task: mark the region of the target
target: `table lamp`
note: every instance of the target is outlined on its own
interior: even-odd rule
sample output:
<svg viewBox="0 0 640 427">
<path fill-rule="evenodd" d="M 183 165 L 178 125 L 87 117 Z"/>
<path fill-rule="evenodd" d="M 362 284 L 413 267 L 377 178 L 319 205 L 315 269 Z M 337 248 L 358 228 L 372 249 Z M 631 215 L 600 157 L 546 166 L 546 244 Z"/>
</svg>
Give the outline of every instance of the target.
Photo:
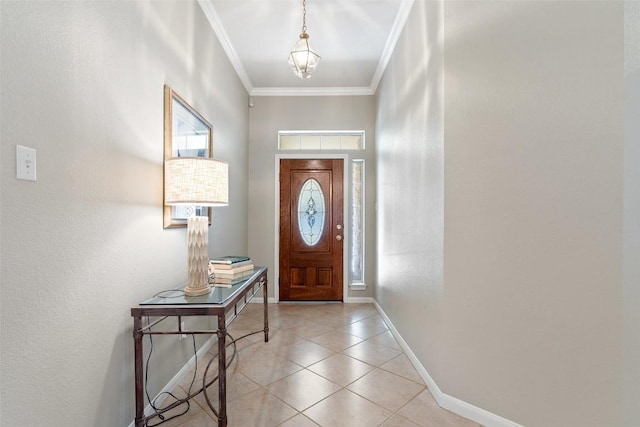
<svg viewBox="0 0 640 427">
<path fill-rule="evenodd" d="M 210 290 L 208 279 L 208 216 L 195 216 L 195 206 L 202 206 L 212 207 L 228 205 L 228 164 L 211 158 L 199 157 L 177 157 L 165 160 L 164 181 L 164 196 L 166 205 L 176 205 L 189 206 L 187 222 L 188 270 L 188 282 L 184 291 L 186 296 L 195 296 L 207 294 Z"/>
</svg>

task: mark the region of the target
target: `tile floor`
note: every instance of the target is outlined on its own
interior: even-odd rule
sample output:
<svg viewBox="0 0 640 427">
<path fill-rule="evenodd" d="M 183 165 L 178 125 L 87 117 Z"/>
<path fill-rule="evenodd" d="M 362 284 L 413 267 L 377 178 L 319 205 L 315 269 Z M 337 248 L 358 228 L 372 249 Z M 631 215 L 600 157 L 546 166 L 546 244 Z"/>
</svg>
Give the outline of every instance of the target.
<svg viewBox="0 0 640 427">
<path fill-rule="evenodd" d="M 396 427 L 424 426 L 443 427 L 478 427 L 479 425 L 439 407 L 372 304 L 269 304 L 270 341 L 264 344 L 262 333 L 238 341 L 238 352 L 227 373 L 227 406 L 229 427 L 300 427 L 315 426 L 338 427 L 368 427 L 373 426 Z M 161 425 L 167 427 L 200 427 L 217 425 L 204 397 L 201 393 L 195 399 L 187 413 Z M 262 304 L 249 304 L 230 325 L 229 333 L 236 337 L 262 328 Z M 192 377 L 188 374 L 173 393 L 179 396 L 185 396 Z M 209 388 L 209 397 L 217 408 L 217 383 Z M 201 362 L 198 370 L 202 371 L 206 360 Z"/>
</svg>

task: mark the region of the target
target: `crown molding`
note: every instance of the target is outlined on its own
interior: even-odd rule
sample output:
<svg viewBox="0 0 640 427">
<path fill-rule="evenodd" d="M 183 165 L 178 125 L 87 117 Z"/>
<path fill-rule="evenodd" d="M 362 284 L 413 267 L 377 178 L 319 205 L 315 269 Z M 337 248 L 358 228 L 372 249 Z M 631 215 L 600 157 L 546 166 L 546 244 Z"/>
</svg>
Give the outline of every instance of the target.
<svg viewBox="0 0 640 427">
<path fill-rule="evenodd" d="M 414 3 L 414 0 L 403 0 L 395 20 L 379 61 L 370 85 L 372 92 L 375 93 L 382 77 L 385 71 L 389 61 L 395 49 L 398 40 L 404 28 L 407 19 Z"/>
<path fill-rule="evenodd" d="M 250 96 L 367 96 L 374 95 L 375 92 L 369 87 L 308 87 L 304 88 L 296 87 L 256 87 L 250 92 Z"/>
<path fill-rule="evenodd" d="M 213 30 L 220 42 L 231 63 L 247 92 L 251 94 L 253 90 L 253 86 L 249 77 L 241 62 L 239 57 L 234 49 L 215 9 L 209 0 L 197 0 Z"/>
</svg>

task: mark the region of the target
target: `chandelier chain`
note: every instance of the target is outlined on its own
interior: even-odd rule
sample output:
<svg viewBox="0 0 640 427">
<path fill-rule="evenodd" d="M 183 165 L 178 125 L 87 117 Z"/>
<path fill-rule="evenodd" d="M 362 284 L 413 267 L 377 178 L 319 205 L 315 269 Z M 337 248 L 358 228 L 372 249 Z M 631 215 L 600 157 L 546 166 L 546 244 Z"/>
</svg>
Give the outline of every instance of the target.
<svg viewBox="0 0 640 427">
<path fill-rule="evenodd" d="M 306 33 L 306 28 L 307 30 L 306 23 L 306 0 L 303 0 L 303 20 L 302 33 Z"/>
</svg>

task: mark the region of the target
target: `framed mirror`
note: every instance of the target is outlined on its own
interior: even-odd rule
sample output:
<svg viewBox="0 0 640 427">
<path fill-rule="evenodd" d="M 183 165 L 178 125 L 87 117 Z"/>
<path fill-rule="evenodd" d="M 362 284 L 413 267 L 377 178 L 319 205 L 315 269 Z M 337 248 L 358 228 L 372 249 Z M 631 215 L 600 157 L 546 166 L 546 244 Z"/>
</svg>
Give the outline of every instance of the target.
<svg viewBox="0 0 640 427">
<path fill-rule="evenodd" d="M 213 141 L 213 129 L 211 124 L 207 121 L 182 98 L 173 91 L 169 86 L 164 85 L 164 159 L 175 157 L 212 157 Z M 180 206 L 170 206 L 164 205 L 163 220 L 165 228 L 187 227 L 187 208 Z M 211 223 L 211 208 L 205 207 L 196 207 L 196 216 L 209 216 L 209 226 Z"/>
</svg>

